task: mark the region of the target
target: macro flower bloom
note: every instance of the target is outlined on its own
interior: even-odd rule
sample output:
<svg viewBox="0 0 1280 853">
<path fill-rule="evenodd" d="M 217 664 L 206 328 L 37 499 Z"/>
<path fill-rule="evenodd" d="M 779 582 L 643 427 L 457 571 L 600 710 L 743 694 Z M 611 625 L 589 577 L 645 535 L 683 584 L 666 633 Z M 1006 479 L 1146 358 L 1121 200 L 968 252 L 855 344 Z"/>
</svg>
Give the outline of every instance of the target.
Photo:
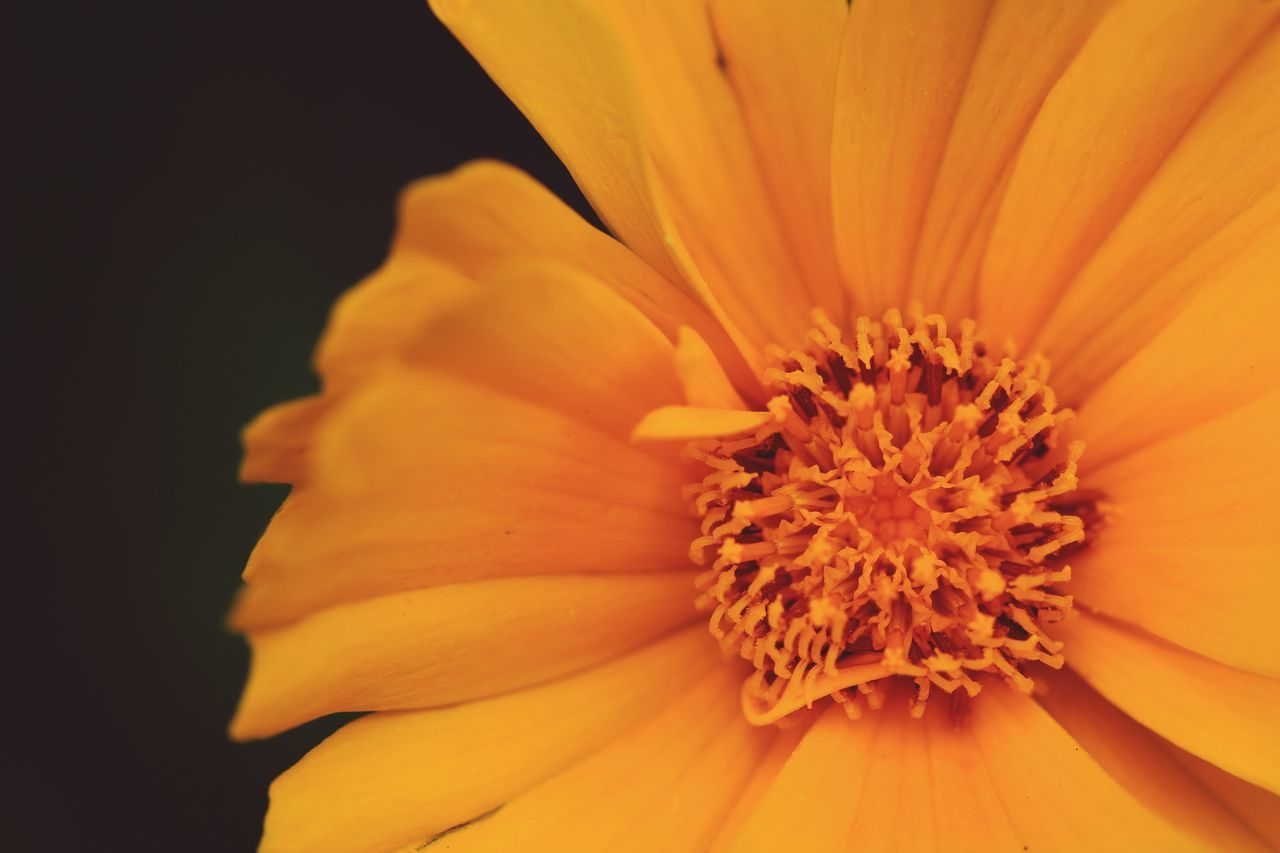
<svg viewBox="0 0 1280 853">
<path fill-rule="evenodd" d="M 1280 554 L 1279 456 L 1268 451 L 1280 412 L 1280 3 L 1245 0 L 1083 0 L 1074 3 L 707 0 L 434 0 L 435 10 L 558 152 L 613 236 L 598 231 L 515 168 L 481 161 L 408 189 L 387 263 L 339 302 L 315 358 L 323 393 L 266 411 L 246 430 L 243 477 L 294 486 L 251 557 L 233 619 L 253 645 L 253 665 L 232 732 L 260 738 L 332 712 L 372 712 L 339 729 L 272 785 L 263 850 L 846 850 L 1273 849 L 1280 845 L 1280 646 L 1269 592 Z"/>
</svg>

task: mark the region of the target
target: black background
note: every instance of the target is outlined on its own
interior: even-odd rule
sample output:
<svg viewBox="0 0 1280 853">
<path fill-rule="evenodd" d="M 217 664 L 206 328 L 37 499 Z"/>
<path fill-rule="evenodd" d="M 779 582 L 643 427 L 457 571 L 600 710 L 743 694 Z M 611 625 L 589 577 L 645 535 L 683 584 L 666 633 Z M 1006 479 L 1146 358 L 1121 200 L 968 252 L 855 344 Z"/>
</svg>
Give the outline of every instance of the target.
<svg viewBox="0 0 1280 853">
<path fill-rule="evenodd" d="M 409 181 L 484 155 L 513 161 L 585 211 L 566 173 L 535 133 L 419 0 L 337 4 L 266 2 L 42 5 L 15 22 L 16 50 L 5 49 L 7 249 L 6 290 L 18 305 L 6 312 L 5 348 L 7 463 L 6 560 L 7 786 L 3 847 L 18 850 L 249 850 L 257 842 L 269 782 L 336 724 L 325 720 L 269 741 L 237 746 L 224 735 L 247 665 L 247 646 L 222 625 L 243 561 L 284 491 L 237 485 L 238 430 L 258 409 L 315 390 L 308 359 L 334 297 L 380 263 L 392 234 L 395 193 Z"/>
</svg>

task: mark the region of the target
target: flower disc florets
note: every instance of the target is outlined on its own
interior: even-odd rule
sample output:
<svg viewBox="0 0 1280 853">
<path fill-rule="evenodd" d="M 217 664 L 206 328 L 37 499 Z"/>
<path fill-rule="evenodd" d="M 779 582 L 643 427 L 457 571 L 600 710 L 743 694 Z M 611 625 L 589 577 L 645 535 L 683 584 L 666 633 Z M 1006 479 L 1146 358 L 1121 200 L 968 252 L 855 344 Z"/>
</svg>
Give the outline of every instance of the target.
<svg viewBox="0 0 1280 853">
<path fill-rule="evenodd" d="M 1033 661 L 1062 666 L 1061 646 L 1044 629 L 1071 608 L 1071 597 L 1059 590 L 1071 571 L 1060 559 L 1085 539 L 1085 520 L 1096 514 L 1093 499 L 1077 490 L 1078 441 L 1059 448 L 1059 432 L 1072 413 L 1057 406 L 1043 358 L 1020 360 L 991 352 L 968 320 L 953 333 L 939 316 L 904 317 L 893 309 L 879 322 L 860 317 L 850 340 L 821 314 L 802 351 L 770 353 L 776 364 L 763 375 L 773 420 L 749 435 L 695 441 L 689 452 L 712 472 L 688 491 L 702 522 L 691 552 L 697 563 L 710 566 L 697 580 L 713 634 L 757 667 L 744 686 L 744 709 L 752 722 L 771 723 L 828 695 L 855 718 L 864 704 L 878 708 L 893 677 L 914 681 L 913 713 L 919 715 L 934 688 L 959 696 L 977 695 L 985 672 L 1028 692 L 1033 684 L 1023 670 Z"/>
</svg>

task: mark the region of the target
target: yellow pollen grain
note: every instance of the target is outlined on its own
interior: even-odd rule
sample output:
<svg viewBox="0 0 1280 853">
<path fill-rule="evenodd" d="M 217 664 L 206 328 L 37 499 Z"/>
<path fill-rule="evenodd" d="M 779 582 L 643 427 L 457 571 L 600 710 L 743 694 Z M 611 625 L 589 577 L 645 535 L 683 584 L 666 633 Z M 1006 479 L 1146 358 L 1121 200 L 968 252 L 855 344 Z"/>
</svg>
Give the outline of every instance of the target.
<svg viewBox="0 0 1280 853">
<path fill-rule="evenodd" d="M 710 612 L 710 632 L 756 667 L 743 686 L 743 710 L 753 723 L 770 724 L 822 701 L 838 702 L 852 718 L 883 704 L 890 680 L 908 680 L 915 688 L 911 711 L 919 716 L 932 691 L 976 695 L 986 679 L 1000 679 L 1029 692 L 1033 665 L 1062 666 L 1062 645 L 1051 638 L 1052 627 L 1072 606 L 1061 587 L 1071 576 L 1065 557 L 1085 542 L 1085 520 L 1097 521 L 1097 499 L 1077 491 L 1081 444 L 1062 442 L 1061 431 L 1073 413 L 1060 407 L 1048 383 L 1048 364 L 1041 358 L 1016 359 L 983 343 L 971 321 L 949 324 L 941 317 L 891 310 L 879 321 L 859 317 L 849 338 L 820 312 L 802 351 L 773 350 L 774 363 L 763 373 L 773 420 L 749 434 L 694 441 L 687 452 L 710 472 L 687 490 L 702 523 L 690 555 L 706 569 L 698 577 L 699 606 Z"/>
</svg>

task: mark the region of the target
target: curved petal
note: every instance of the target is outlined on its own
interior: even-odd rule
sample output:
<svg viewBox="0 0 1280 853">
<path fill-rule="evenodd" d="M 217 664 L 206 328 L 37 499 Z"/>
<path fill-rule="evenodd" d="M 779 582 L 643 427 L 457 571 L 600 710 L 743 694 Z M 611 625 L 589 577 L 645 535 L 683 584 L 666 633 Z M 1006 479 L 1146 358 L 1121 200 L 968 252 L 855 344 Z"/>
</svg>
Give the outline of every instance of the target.
<svg viewBox="0 0 1280 853">
<path fill-rule="evenodd" d="M 833 851 L 852 849 L 1084 849 L 1091 844 L 1114 849 L 1189 849 L 1195 846 L 1136 801 L 1033 701 L 994 682 L 985 688 L 961 723 L 947 711 L 947 700 L 932 701 L 922 721 L 909 717 L 904 696 L 852 724 L 838 707 L 831 709 L 811 728 L 745 825 L 731 849 Z"/>
<path fill-rule="evenodd" d="M 734 681 L 741 675 L 733 667 L 722 666 L 677 698 L 667 709 L 580 763 L 513 800 L 489 818 L 448 835 L 450 851 L 527 850 L 626 850 L 704 851 L 752 770 L 768 749 L 775 732 L 748 726 L 739 712 Z"/>
<path fill-rule="evenodd" d="M 767 0 L 711 0 L 709 8 L 724 74 L 728 77 L 746 119 L 763 177 L 780 214 L 780 221 L 813 300 L 837 318 L 842 317 L 846 298 L 836 258 L 832 220 L 830 184 L 831 134 L 836 75 L 848 5 L 846 0 L 791 0 L 785 4 Z"/>
<path fill-rule="evenodd" d="M 864 791 L 869 770 L 865 757 L 872 753 L 887 715 L 878 713 L 853 723 L 838 707 L 831 707 L 807 731 L 776 773 L 772 782 L 763 793 L 757 793 L 756 803 L 738 829 L 727 841 L 724 849 L 741 851 L 797 849 L 819 853 L 847 850 L 849 830 Z M 798 819 L 810 815 L 817 818 Z"/>
<path fill-rule="evenodd" d="M 1096 544 L 1073 557 L 1072 593 L 1086 607 L 1139 626 L 1184 647 L 1238 668 L 1280 676 L 1280 643 L 1268 594 L 1280 556 L 1280 544 L 1275 537 L 1280 510 L 1275 484 L 1280 480 L 1280 460 L 1268 450 L 1280 417 L 1280 390 L 1273 390 L 1260 400 L 1090 472 L 1083 485 L 1101 489 L 1111 510 L 1096 537 Z"/>
<path fill-rule="evenodd" d="M 600 662 L 660 636 L 694 618 L 692 584 L 686 573 L 615 577 L 561 576 L 499 579 L 399 593 L 323 610 L 287 627 L 249 634 L 254 654 L 248 680 L 231 732 L 237 739 L 266 736 L 328 713 L 434 707 L 484 697 L 551 679 Z"/>
<path fill-rule="evenodd" d="M 1128 0 L 1104 18 L 1048 96 L 1019 153 L 987 249 L 979 285 L 978 319 L 994 334 L 1027 345 L 1061 295 L 1186 133 L 1199 112 L 1278 14 L 1275 5 L 1220 0 Z"/>
<path fill-rule="evenodd" d="M 1099 617 L 1081 614 L 1080 618 L 1058 627 L 1058 637 L 1065 641 L 1068 665 L 1115 705 L 1148 728 L 1177 745 L 1235 775 L 1275 792 L 1280 791 L 1280 744 L 1275 735 L 1275 709 L 1280 707 L 1280 681 L 1236 670 Z"/>
<path fill-rule="evenodd" d="M 1260 203 L 1207 243 L 1165 280 L 1191 297 L 1168 324 L 1142 342 L 1140 350 L 1116 370 L 1109 355 L 1082 349 L 1065 376 L 1054 375 L 1054 387 L 1086 400 L 1078 411 L 1078 430 L 1086 442 L 1090 466 L 1102 466 L 1254 401 L 1273 385 L 1264 379 L 1280 371 L 1280 290 L 1264 283 L 1280 280 L 1280 189 L 1278 185 Z M 1089 387 L 1084 378 L 1106 375 Z"/>
<path fill-rule="evenodd" d="M 674 347 L 635 307 L 594 279 L 560 263 L 544 260 L 521 260 L 495 267 L 483 277 L 481 292 L 468 305 L 439 319 L 405 348 L 404 362 L 502 392 L 555 411 L 624 438 L 647 411 L 657 406 L 678 401 L 684 396 L 674 365 Z"/>
<path fill-rule="evenodd" d="M 991 6 L 990 0 L 965 0 L 944 3 L 914 2 L 862 2 L 851 5 L 837 78 L 832 151 L 832 196 L 838 255 L 858 313 L 877 316 L 890 307 L 902 307 L 922 221 Z"/>
<path fill-rule="evenodd" d="M 433 0 L 430 7 L 530 120 L 565 164 L 600 216 L 615 234 L 657 271 L 673 281 L 681 280 L 668 254 L 650 190 L 645 151 L 640 137 L 637 87 L 618 38 L 595 16 L 584 14 L 577 2 L 514 3 L 485 0 Z"/>
<path fill-rule="evenodd" d="M 262 846 L 263 851 L 338 849 L 376 853 L 433 835 L 482 815 L 599 749 L 623 731 L 655 713 L 670 696 L 692 684 L 720 660 L 703 627 L 691 627 L 625 657 L 566 679 L 514 693 L 437 710 L 372 714 L 349 724 L 316 747 L 272 784 Z"/>
<path fill-rule="evenodd" d="M 1082 0 L 1061 4 L 1000 1 L 992 7 L 946 142 L 922 222 L 912 270 L 909 298 L 920 298 L 927 309 L 955 317 L 973 316 L 974 286 L 979 263 L 1017 151 L 1051 87 L 1056 83 L 1104 12 L 1111 6 L 1111 0 Z"/>
<path fill-rule="evenodd" d="M 794 287 L 801 277 L 756 164 L 756 154 L 728 82 L 720 72 L 717 47 L 705 7 L 676 0 L 646 3 L 551 0 L 533 5 L 506 0 L 434 0 L 433 8 L 549 141 L 613 231 L 659 271 L 678 281 L 671 259 L 691 260 L 698 275 L 682 275 L 695 291 L 722 309 L 753 343 L 798 340 L 808 328 L 812 296 Z"/>
<path fill-rule="evenodd" d="M 789 728 L 778 731 L 770 748 L 751 773 L 732 809 L 721 823 L 715 839 L 709 844 L 712 851 L 728 850 L 733 840 L 739 833 L 744 822 L 754 811 L 760 800 L 773 785 L 782 768 L 792 755 L 811 724 L 811 720 L 797 721 Z"/>
<path fill-rule="evenodd" d="M 396 356 L 404 345 L 416 335 L 424 324 L 464 303 L 476 291 L 476 284 L 441 261 L 415 253 L 393 252 L 382 267 L 340 298 L 332 309 L 328 324 L 314 356 L 317 371 L 323 379 L 326 392 L 344 392 L 352 388 L 388 359 Z"/>
<path fill-rule="evenodd" d="M 1272 30 L 1233 72 L 1147 184 L 1133 204 L 1055 307 L 1035 346 L 1053 359 L 1055 389 L 1067 400 L 1084 400 L 1093 386 L 1108 379 L 1125 360 L 1141 349 L 1204 289 L 1223 287 L 1221 266 L 1241 266 L 1237 255 L 1270 255 L 1270 269 L 1240 296 L 1240 309 L 1258 300 L 1275 299 L 1274 289 L 1257 286 L 1277 276 L 1280 234 L 1280 100 L 1280 32 Z"/>
<path fill-rule="evenodd" d="M 307 456 L 319 424 L 330 408 L 330 403 L 317 395 L 276 405 L 259 414 L 242 432 L 244 455 L 239 474 L 243 482 L 266 482 L 299 484 L 307 478 Z"/>
<path fill-rule="evenodd" d="M 637 441 L 685 440 L 714 437 L 744 433 L 775 420 L 773 413 L 730 409 L 712 409 L 689 406 L 666 406 L 649 412 L 635 428 L 633 435 Z"/>
<path fill-rule="evenodd" d="M 495 161 L 474 161 L 450 173 L 418 181 L 405 191 L 400 202 L 401 222 L 394 250 L 424 253 L 448 263 L 473 280 L 483 280 L 495 267 L 523 258 L 547 258 L 572 266 L 611 288 L 636 307 L 673 341 L 682 324 L 696 329 L 740 382 L 746 364 L 718 321 L 686 291 L 662 276 L 618 241 L 591 226 L 552 193 L 517 168 Z M 754 383 L 754 373 L 745 378 Z"/>
<path fill-rule="evenodd" d="M 746 408 L 746 404 L 727 376 L 723 367 L 703 338 L 695 330 L 682 326 L 678 333 L 675 355 L 675 367 L 682 386 L 685 402 L 690 405 L 723 408 Z"/>
<path fill-rule="evenodd" d="M 1110 704 L 1073 673 L 1065 670 L 1044 670 L 1036 674 L 1037 685 L 1047 688 L 1037 699 L 1083 748 L 1126 790 L 1171 824 L 1199 838 L 1211 849 L 1244 851 L 1269 849 L 1250 827 L 1176 760 L 1169 750 L 1175 748 Z"/>
<path fill-rule="evenodd" d="M 250 585 L 237 606 L 235 620 L 241 629 L 260 629 L 289 621 L 325 605 L 421 587 L 510 575 L 686 570 L 687 548 L 697 531 L 679 496 L 687 475 L 628 443 L 557 412 L 445 375 L 401 368 L 385 370 L 326 419 L 311 453 L 312 480 L 290 498 L 255 549 L 244 575 Z"/>
<path fill-rule="evenodd" d="M 682 481 L 681 472 L 665 467 L 643 452 L 627 445 L 624 437 L 610 435 L 557 412 L 447 375 L 407 369 L 388 370 L 328 419 L 314 449 L 315 489 L 338 498 L 358 498 L 398 489 L 406 496 L 425 489 L 464 494 L 474 486 L 469 482 L 488 473 L 504 479 L 499 485 L 517 487 L 544 486 L 548 491 L 602 498 L 618 505 L 671 513 L 672 486 Z M 491 483 L 478 483 L 484 492 L 501 491 Z"/>
<path fill-rule="evenodd" d="M 1244 781 L 1185 751 L 1166 743 L 1167 748 L 1174 758 L 1242 822 L 1269 845 L 1271 850 L 1280 849 L 1280 796 Z"/>
</svg>

